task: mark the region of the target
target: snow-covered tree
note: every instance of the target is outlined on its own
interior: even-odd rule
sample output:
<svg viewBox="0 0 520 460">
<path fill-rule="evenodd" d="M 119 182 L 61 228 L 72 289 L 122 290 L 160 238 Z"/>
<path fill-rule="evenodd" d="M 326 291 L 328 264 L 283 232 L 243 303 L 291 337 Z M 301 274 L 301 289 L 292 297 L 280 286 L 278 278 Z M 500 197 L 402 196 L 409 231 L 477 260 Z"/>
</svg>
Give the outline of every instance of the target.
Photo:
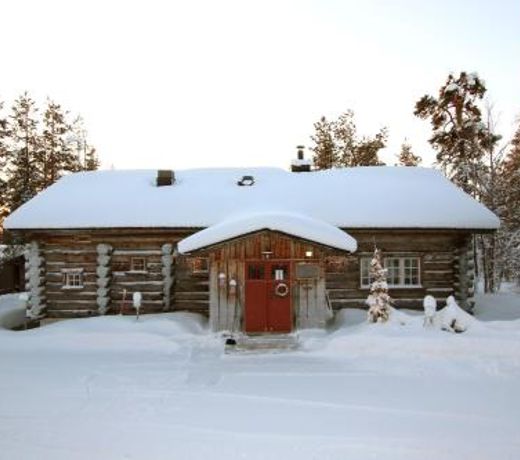
<svg viewBox="0 0 520 460">
<path fill-rule="evenodd" d="M 336 120 L 330 121 L 323 117 L 314 125 L 315 133 L 311 138 L 314 143 L 311 149 L 315 154 L 313 161 L 317 169 L 327 169 L 340 166 L 352 167 L 357 166 L 374 166 L 383 164 L 378 157 L 379 151 L 385 147 L 388 134 L 386 128 L 382 128 L 374 137 L 365 136 L 360 139 L 357 133 L 357 129 L 354 119 L 354 114 L 353 110 L 348 110 L 339 116 Z"/>
<path fill-rule="evenodd" d="M 412 146 L 405 140 L 401 146 L 401 150 L 398 156 L 398 165 L 403 166 L 418 166 L 422 161 L 421 157 L 414 154 L 412 150 Z"/>
<path fill-rule="evenodd" d="M 440 89 L 438 98 L 428 95 L 423 96 L 416 104 L 414 114 L 423 119 L 430 119 L 434 135 L 428 140 L 437 152 L 437 162 L 450 179 L 468 193 L 476 196 L 478 189 L 478 178 L 482 165 L 482 158 L 485 151 L 498 142 L 499 138 L 491 132 L 482 120 L 482 114 L 479 103 L 486 91 L 485 82 L 474 73 L 461 72 L 458 77 L 450 73 L 445 83 Z"/>
<path fill-rule="evenodd" d="M 376 248 L 370 263 L 370 276 L 371 282 L 370 289 L 370 293 L 366 301 L 368 307 L 368 322 L 386 322 L 390 316 L 391 308 L 391 298 L 388 292 L 388 286 L 386 277 L 387 271 L 383 266 L 382 262 L 381 251 Z"/>
</svg>

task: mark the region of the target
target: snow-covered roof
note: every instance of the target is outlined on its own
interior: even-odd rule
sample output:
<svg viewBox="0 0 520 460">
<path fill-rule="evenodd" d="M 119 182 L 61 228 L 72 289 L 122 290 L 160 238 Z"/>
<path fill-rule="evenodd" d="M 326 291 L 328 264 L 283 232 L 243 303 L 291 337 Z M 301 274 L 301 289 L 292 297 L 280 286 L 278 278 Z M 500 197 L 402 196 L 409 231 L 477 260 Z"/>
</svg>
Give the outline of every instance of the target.
<svg viewBox="0 0 520 460">
<path fill-rule="evenodd" d="M 239 236 L 266 229 L 281 232 L 345 251 L 354 252 L 357 248 L 356 240 L 340 229 L 323 221 L 310 218 L 299 214 L 275 212 L 275 213 L 246 214 L 222 222 L 202 230 L 186 238 L 178 243 L 178 250 L 182 253 L 187 253 L 232 239 Z"/>
<path fill-rule="evenodd" d="M 295 173 L 275 168 L 249 168 L 199 169 L 175 171 L 176 182 L 171 186 L 156 187 L 156 170 L 112 170 L 76 173 L 66 176 L 12 213 L 5 221 L 5 229 L 52 229 L 83 228 L 208 227 L 246 212 L 257 213 L 287 212 L 300 214 L 343 228 L 407 228 L 494 229 L 499 226 L 499 219 L 486 208 L 452 184 L 438 170 L 409 167 L 358 167 L 311 172 Z M 251 186 L 238 186 L 237 182 L 245 175 L 254 175 L 255 183 Z"/>
</svg>

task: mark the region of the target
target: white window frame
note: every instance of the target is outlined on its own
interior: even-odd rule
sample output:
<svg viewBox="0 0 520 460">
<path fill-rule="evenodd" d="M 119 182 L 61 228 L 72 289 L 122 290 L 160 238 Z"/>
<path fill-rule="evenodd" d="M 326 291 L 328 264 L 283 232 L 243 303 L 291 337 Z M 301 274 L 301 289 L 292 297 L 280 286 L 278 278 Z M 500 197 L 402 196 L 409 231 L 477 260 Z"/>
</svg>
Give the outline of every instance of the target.
<svg viewBox="0 0 520 460">
<path fill-rule="evenodd" d="M 63 280 L 62 283 L 62 289 L 69 290 L 80 289 L 84 288 L 84 268 L 72 268 L 70 269 L 62 269 Z"/>
<path fill-rule="evenodd" d="M 383 262 L 386 269 L 389 260 L 399 260 L 398 275 L 399 283 L 392 283 L 388 282 L 388 287 L 392 289 L 408 289 L 421 288 L 421 258 L 418 256 L 396 256 L 390 255 L 383 258 Z M 372 257 L 360 257 L 360 287 L 363 289 L 369 289 L 371 282 L 369 273 Z M 416 261 L 417 277 L 417 284 L 405 284 L 405 260 L 412 260 Z"/>
<path fill-rule="evenodd" d="M 145 257 L 137 256 L 139 257 L 131 257 L 130 268 L 130 272 L 135 273 L 147 273 L 147 262 Z"/>
</svg>

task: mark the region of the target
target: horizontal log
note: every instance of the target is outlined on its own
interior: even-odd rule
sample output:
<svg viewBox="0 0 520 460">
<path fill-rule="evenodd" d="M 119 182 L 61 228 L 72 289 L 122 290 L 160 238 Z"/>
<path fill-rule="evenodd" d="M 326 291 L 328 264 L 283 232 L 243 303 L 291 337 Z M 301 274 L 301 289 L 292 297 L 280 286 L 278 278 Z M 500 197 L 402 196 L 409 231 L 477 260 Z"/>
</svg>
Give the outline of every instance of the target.
<svg viewBox="0 0 520 460">
<path fill-rule="evenodd" d="M 209 291 L 207 292 L 175 292 L 174 297 L 175 299 L 180 300 L 200 300 L 209 301 Z"/>
<path fill-rule="evenodd" d="M 44 256 L 47 257 L 58 255 L 58 256 L 69 255 L 97 255 L 96 248 L 93 246 L 91 247 L 80 248 L 76 247 L 63 247 L 51 249 L 50 248 L 46 248 L 42 251 Z"/>
<path fill-rule="evenodd" d="M 76 300 L 62 299 L 64 300 L 56 299 L 51 299 L 53 300 L 48 302 L 48 308 L 53 309 L 60 309 L 58 310 L 67 309 L 73 309 L 70 307 L 74 307 L 74 309 L 81 309 L 82 306 L 86 308 L 97 308 L 95 301 L 90 300 L 86 299 L 82 300 Z"/>
<path fill-rule="evenodd" d="M 114 249 L 112 253 L 112 257 L 123 256 L 146 256 L 157 255 L 161 257 L 162 253 L 161 249 L 147 249 L 139 247 L 124 249 Z"/>
<path fill-rule="evenodd" d="M 183 281 L 185 282 L 180 282 L 176 279 L 174 290 L 177 292 L 205 292 L 209 290 L 209 282 L 189 282 Z"/>
<path fill-rule="evenodd" d="M 67 309 L 61 310 L 49 309 L 47 312 L 47 318 L 61 318 L 65 319 L 74 318 L 97 316 L 99 315 L 97 309 Z"/>
<path fill-rule="evenodd" d="M 47 302 L 53 302 L 57 300 L 70 301 L 82 300 L 86 300 L 96 304 L 97 294 L 95 293 L 81 293 L 79 292 L 71 293 L 49 292 L 47 289 L 46 294 Z"/>
<path fill-rule="evenodd" d="M 119 284 L 144 283 L 148 282 L 152 283 L 163 284 L 163 275 L 159 273 L 152 273 L 148 272 L 144 273 L 130 272 L 112 272 L 112 279 Z"/>
</svg>

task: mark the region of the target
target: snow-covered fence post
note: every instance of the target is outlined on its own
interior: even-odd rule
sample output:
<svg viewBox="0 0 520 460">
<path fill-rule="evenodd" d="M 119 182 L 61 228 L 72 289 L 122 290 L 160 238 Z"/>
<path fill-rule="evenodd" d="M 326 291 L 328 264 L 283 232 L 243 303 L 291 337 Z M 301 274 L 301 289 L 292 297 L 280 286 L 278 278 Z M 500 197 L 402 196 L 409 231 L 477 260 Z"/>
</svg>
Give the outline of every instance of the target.
<svg viewBox="0 0 520 460">
<path fill-rule="evenodd" d="M 141 292 L 134 292 L 133 295 L 133 306 L 136 311 L 136 320 L 139 320 L 139 317 L 142 300 L 142 296 Z"/>
<path fill-rule="evenodd" d="M 376 248 L 370 264 L 370 276 L 371 280 L 370 293 L 366 301 L 367 305 L 369 306 L 368 315 L 369 322 L 386 322 L 389 318 L 391 306 L 391 299 L 388 293 L 388 286 L 386 278 L 386 274 L 387 270 L 382 267 L 381 251 Z"/>
<path fill-rule="evenodd" d="M 455 286 L 455 297 L 462 308 L 468 311 L 472 310 L 474 306 L 474 293 L 475 271 L 473 247 L 471 236 L 467 240 L 463 246 L 455 250 L 454 266 Z"/>
<path fill-rule="evenodd" d="M 44 293 L 45 276 L 44 259 L 41 254 L 38 242 L 32 241 L 27 247 L 24 254 L 25 258 L 25 278 L 26 282 L 25 287 L 28 294 L 26 314 L 27 318 L 31 320 L 38 320 L 44 318 L 46 309 Z"/>
<path fill-rule="evenodd" d="M 111 278 L 110 267 L 112 248 L 109 244 L 98 244 L 96 249 L 97 251 L 97 266 L 96 270 L 97 278 L 96 282 L 97 286 L 97 300 L 98 312 L 100 315 L 104 315 L 109 311 L 110 295 L 110 282 Z"/>
<path fill-rule="evenodd" d="M 163 244 L 161 250 L 162 254 L 161 258 L 162 264 L 163 288 L 163 311 L 170 311 L 170 306 L 171 288 L 173 284 L 173 276 L 172 272 L 173 258 L 173 248 L 172 244 Z"/>
<path fill-rule="evenodd" d="M 436 299 L 430 295 L 425 296 L 423 301 L 424 313 L 424 324 L 423 322 L 424 327 L 432 327 L 434 323 L 434 317 L 436 312 L 437 304 Z"/>
</svg>

